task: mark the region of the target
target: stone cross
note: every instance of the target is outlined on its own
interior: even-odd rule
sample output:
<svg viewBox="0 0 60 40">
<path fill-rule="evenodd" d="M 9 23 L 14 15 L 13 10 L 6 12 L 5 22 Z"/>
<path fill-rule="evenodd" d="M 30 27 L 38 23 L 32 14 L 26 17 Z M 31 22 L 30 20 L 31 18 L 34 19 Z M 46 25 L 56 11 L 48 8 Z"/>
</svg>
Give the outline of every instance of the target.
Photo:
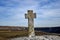
<svg viewBox="0 0 60 40">
<path fill-rule="evenodd" d="M 33 10 L 28 10 L 28 14 L 25 14 L 25 18 L 27 19 L 28 17 L 28 29 L 29 33 L 28 31 L 29 37 L 31 37 L 35 36 L 34 27 L 34 18 L 36 18 L 36 13 L 33 13 Z"/>
</svg>

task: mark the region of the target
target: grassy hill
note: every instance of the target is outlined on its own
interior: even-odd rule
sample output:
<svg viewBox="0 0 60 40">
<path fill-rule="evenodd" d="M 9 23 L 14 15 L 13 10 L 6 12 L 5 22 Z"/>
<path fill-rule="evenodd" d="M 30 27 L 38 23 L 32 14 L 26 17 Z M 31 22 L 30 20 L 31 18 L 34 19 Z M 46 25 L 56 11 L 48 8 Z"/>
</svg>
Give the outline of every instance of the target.
<svg viewBox="0 0 60 40">
<path fill-rule="evenodd" d="M 0 27 L 0 40 L 2 40 L 10 38 L 21 37 L 28 36 L 28 29 L 24 27 L 13 27 L 3 26 L 5 27 Z M 45 32 L 41 31 L 36 31 L 35 29 L 35 34 L 36 36 L 45 35 L 58 35 L 58 34 Z M 2 29 L 1 30 L 1 28 L 2 28 Z M 59 35 L 59 36 L 60 36 L 60 35 Z"/>
</svg>

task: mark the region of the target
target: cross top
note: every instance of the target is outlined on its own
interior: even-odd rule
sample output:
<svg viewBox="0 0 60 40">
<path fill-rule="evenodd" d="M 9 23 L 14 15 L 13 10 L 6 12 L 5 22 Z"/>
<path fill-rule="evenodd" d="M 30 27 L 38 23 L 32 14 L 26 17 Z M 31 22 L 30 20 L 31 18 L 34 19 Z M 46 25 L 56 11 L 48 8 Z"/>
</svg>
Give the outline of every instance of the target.
<svg viewBox="0 0 60 40">
<path fill-rule="evenodd" d="M 36 13 L 33 13 L 33 10 L 28 10 L 26 15 L 25 13 L 25 18 L 36 18 Z"/>
</svg>

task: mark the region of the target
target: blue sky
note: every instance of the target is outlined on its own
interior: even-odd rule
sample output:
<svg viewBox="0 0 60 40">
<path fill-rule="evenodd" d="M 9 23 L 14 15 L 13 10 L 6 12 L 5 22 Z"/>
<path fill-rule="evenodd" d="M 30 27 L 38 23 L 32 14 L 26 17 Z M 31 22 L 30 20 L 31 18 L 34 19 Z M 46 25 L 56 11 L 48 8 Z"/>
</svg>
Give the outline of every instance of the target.
<svg viewBox="0 0 60 40">
<path fill-rule="evenodd" d="M 36 13 L 37 14 L 37 18 L 35 19 L 33 20 L 35 20 L 34 23 L 35 23 L 34 26 L 37 27 L 49 27 L 60 26 L 60 0 L 0 0 L 0 26 L 28 26 L 28 20 L 26 19 L 25 18 L 24 14 L 27 13 L 27 10 L 33 10 L 35 14 Z"/>
</svg>

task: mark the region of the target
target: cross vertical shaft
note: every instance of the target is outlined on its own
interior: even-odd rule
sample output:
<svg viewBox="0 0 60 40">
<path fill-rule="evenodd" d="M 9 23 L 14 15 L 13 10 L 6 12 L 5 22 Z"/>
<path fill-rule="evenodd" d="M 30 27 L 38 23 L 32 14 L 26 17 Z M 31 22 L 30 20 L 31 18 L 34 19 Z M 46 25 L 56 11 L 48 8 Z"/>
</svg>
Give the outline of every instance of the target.
<svg viewBox="0 0 60 40">
<path fill-rule="evenodd" d="M 28 25 L 29 37 L 31 37 L 35 36 L 34 27 L 34 18 L 36 18 L 36 13 L 33 13 L 33 10 L 28 10 L 28 14 L 25 14 L 25 18 L 28 18 Z"/>
</svg>

